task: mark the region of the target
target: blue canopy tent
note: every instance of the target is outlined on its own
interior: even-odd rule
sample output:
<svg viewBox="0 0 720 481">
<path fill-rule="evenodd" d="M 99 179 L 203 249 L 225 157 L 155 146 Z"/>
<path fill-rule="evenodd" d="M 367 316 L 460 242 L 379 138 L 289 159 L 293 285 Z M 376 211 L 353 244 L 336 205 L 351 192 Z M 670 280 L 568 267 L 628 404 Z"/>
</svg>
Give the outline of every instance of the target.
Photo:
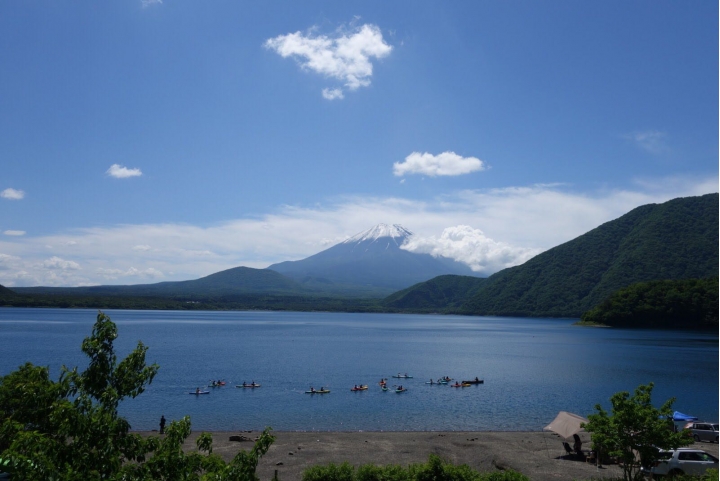
<svg viewBox="0 0 720 481">
<path fill-rule="evenodd" d="M 673 414 L 672 419 L 674 421 L 694 421 L 698 420 L 698 418 L 694 416 L 687 415 L 677 411 L 676 410 Z"/>
</svg>

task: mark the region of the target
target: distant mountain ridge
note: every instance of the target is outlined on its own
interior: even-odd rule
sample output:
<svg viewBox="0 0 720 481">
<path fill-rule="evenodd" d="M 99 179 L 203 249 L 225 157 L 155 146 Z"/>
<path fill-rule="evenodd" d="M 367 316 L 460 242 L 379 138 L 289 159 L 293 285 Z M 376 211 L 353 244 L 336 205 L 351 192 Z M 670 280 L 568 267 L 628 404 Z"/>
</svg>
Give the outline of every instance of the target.
<svg viewBox="0 0 720 481">
<path fill-rule="evenodd" d="M 468 266 L 445 258 L 436 258 L 427 254 L 416 254 L 400 249 L 404 242 L 414 234 L 400 225 L 379 224 L 304 260 L 279 263 L 264 269 L 237 267 L 218 272 L 195 280 L 161 282 L 152 284 L 88 286 L 84 287 L 21 287 L 12 289 L 19 295 L 34 294 L 71 296 L 121 296 L 203 298 L 216 298 L 232 296 L 261 295 L 304 296 L 310 298 L 316 296 L 332 296 L 381 298 L 397 290 L 442 274 L 454 274 L 473 275 Z"/>
<path fill-rule="evenodd" d="M 267 294 L 306 295 L 310 294 L 306 289 L 296 282 L 276 272 L 263 269 L 257 269 L 246 267 L 237 267 L 215 273 L 196 280 L 169 282 L 163 282 L 152 284 L 95 286 L 81 287 L 35 287 L 13 288 L 16 293 L 23 294 L 89 295 L 122 296 L 191 296 L 216 297 L 229 296 L 241 294 Z"/>
<path fill-rule="evenodd" d="M 310 288 L 323 284 L 328 290 L 333 288 L 340 290 L 357 288 L 381 290 L 387 294 L 440 275 L 451 274 L 473 276 L 474 272 L 465 264 L 446 258 L 410 252 L 400 247 L 414 234 L 399 224 L 379 224 L 332 247 L 302 260 L 277 263 L 266 268 L 287 276 Z"/>
<path fill-rule="evenodd" d="M 619 218 L 604 224 L 573 240 L 544 252 L 521 265 L 499 271 L 468 291 L 465 300 L 450 296 L 453 301 L 442 306 L 436 303 L 433 308 L 462 314 L 520 316 L 576 317 L 602 301 L 619 289 L 638 282 L 668 279 L 685 279 L 718 276 L 718 194 L 709 194 L 700 197 L 678 198 L 664 203 L 640 206 Z M 460 280 L 441 279 L 429 281 L 434 285 L 421 284 L 384 299 L 384 306 L 406 309 L 427 309 L 417 291 L 422 290 L 438 291 L 438 282 L 447 286 Z"/>
</svg>

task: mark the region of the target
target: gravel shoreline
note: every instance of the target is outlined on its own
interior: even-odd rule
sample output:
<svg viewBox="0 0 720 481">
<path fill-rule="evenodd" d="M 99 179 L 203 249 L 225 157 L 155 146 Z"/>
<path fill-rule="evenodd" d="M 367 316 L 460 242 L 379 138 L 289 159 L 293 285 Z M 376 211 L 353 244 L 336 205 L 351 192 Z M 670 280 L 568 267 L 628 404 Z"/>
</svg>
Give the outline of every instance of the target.
<svg viewBox="0 0 720 481">
<path fill-rule="evenodd" d="M 561 438 L 551 433 L 541 432 L 452 432 L 272 432 L 276 439 L 259 464 L 257 473 L 262 481 L 271 481 L 276 470 L 281 481 L 300 481 L 303 470 L 313 465 L 348 462 L 355 466 L 371 463 L 379 465 L 395 464 L 404 466 L 413 463 L 426 462 L 431 453 L 455 464 L 466 464 L 479 471 L 484 472 L 500 469 L 512 469 L 526 475 L 534 481 L 568 480 L 566 481 L 622 477 L 621 469 L 613 464 L 599 468 L 583 461 L 566 459 Z M 250 450 L 253 441 L 229 441 L 230 436 L 241 435 L 252 440 L 261 433 L 237 431 L 232 432 L 214 431 L 213 436 L 213 452 L 229 461 L 241 450 Z M 698 443 L 692 446 L 718 456 L 718 444 Z M 193 432 L 183 447 L 187 451 L 195 451 L 195 440 L 201 431 Z M 581 433 L 585 448 L 589 449 L 589 434 Z M 142 432 L 146 436 L 158 432 Z"/>
</svg>

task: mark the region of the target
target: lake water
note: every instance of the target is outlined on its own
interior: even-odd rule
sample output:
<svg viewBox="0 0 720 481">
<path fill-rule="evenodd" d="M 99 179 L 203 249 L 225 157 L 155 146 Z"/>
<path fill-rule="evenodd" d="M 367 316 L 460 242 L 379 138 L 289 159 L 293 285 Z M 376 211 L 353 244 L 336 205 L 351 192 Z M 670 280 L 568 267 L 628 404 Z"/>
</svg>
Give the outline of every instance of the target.
<svg viewBox="0 0 720 481">
<path fill-rule="evenodd" d="M 120 332 L 115 344 L 120 359 L 132 350 L 139 339 L 150 348 L 146 360 L 160 364 L 160 371 L 146 392 L 120 406 L 135 430 L 156 429 L 162 413 L 169 421 L 190 414 L 194 430 L 257 430 L 268 426 L 281 431 L 341 430 L 345 431 L 466 430 L 541 430 L 561 409 L 587 416 L 598 402 L 608 409 L 610 396 L 619 390 L 633 391 L 636 386 L 654 381 L 653 399 L 657 405 L 671 397 L 678 398 L 673 408 L 709 421 L 718 421 L 718 333 L 580 328 L 572 325 L 574 320 L 379 314 L 268 312 L 108 311 Z M 0 374 L 7 374 L 26 361 L 49 367 L 55 380 L 61 365 L 84 367 L 86 359 L 79 349 L 83 338 L 89 335 L 97 314 L 93 310 L 1 308 L 0 313 Z M 442 385 L 426 385 L 424 381 L 446 375 L 457 379 L 482 378 L 486 383 L 461 389 Z M 199 386 L 206 386 L 210 379 L 225 379 L 229 384 L 201 397 L 187 394 Z M 392 384 L 404 384 L 407 393 L 382 392 L 377 383 L 384 376 Z M 305 395 L 310 385 L 332 389 L 327 395 Z M 238 389 L 233 385 L 254 380 L 263 385 L 259 389 Z M 350 392 L 354 384 L 369 384 L 369 391 Z M 411 374 L 413 379 L 392 379 L 398 372 Z"/>
</svg>

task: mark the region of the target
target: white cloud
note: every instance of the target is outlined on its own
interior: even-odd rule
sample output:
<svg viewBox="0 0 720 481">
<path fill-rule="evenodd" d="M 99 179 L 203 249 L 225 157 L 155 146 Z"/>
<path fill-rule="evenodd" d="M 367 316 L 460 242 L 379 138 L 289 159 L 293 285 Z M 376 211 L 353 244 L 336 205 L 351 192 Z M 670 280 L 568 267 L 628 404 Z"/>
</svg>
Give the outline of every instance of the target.
<svg viewBox="0 0 720 481">
<path fill-rule="evenodd" d="M 135 245 L 132 249 L 136 251 L 147 251 L 151 249 L 152 248 L 148 245 Z"/>
<path fill-rule="evenodd" d="M 118 164 L 114 164 L 105 172 L 110 176 L 116 178 L 127 178 L 141 176 L 142 174 L 141 170 L 137 168 L 130 169 L 126 167 L 122 166 Z"/>
<path fill-rule="evenodd" d="M 341 89 L 337 88 L 333 89 L 331 89 L 326 88 L 322 90 L 322 94 L 324 98 L 329 100 L 342 99 L 344 98 L 344 95 Z"/>
<path fill-rule="evenodd" d="M 20 200 L 24 198 L 25 192 L 21 190 L 10 188 L 8 188 L 0 192 L 0 197 L 11 200 Z"/>
<path fill-rule="evenodd" d="M 161 0 L 141 0 L 142 9 L 143 8 L 147 8 L 155 5 L 159 5 L 163 3 L 163 1 Z"/>
<path fill-rule="evenodd" d="M 658 155 L 667 152 L 669 149 L 665 141 L 666 133 L 657 131 L 648 131 L 636 132 L 623 136 L 627 139 L 634 141 L 634 143 L 643 150 L 652 154 Z"/>
<path fill-rule="evenodd" d="M 455 192 L 424 202 L 398 197 L 368 197 L 350 196 L 332 199 L 311 207 L 283 206 L 272 212 L 206 226 L 179 224 L 153 224 L 82 228 L 44 236 L 27 236 L 20 238 L 0 237 L 0 253 L 12 257 L 0 271 L 0 284 L 8 286 L 108 284 L 107 276 L 172 280 L 194 279 L 236 266 L 263 268 L 273 263 L 308 257 L 378 223 L 400 223 L 414 232 L 418 239 L 425 239 L 424 248 L 464 261 L 486 273 L 521 260 L 523 255 L 544 250 L 568 241 L 643 204 L 664 202 L 672 198 L 718 192 L 718 178 L 714 175 L 706 178 L 682 178 L 646 179 L 627 189 L 576 192 L 568 185 L 550 184 Z M 65 269 L 44 267 L 49 245 L 58 260 L 48 263 L 62 268 L 63 259 L 74 259 Z M 134 249 L 127 246 L 152 246 L 151 250 Z"/>
<path fill-rule="evenodd" d="M 347 32 L 340 28 L 334 37 L 313 34 L 313 28 L 305 34 L 297 32 L 268 39 L 263 46 L 276 52 L 284 58 L 293 57 L 298 61 L 302 69 L 314 71 L 327 77 L 341 81 L 348 90 L 353 91 L 370 85 L 373 72 L 372 58 L 380 59 L 389 55 L 393 48 L 383 40 L 382 31 L 376 25 L 366 24 Z M 323 89 L 323 97 L 332 99 L 343 98 L 341 89 Z"/>
<path fill-rule="evenodd" d="M 0 253 L 0 270 L 7 270 L 15 268 L 18 266 L 18 262 L 22 260 L 20 257 L 4 254 Z"/>
<path fill-rule="evenodd" d="M 24 236 L 26 233 L 26 231 L 16 230 L 5 230 L 3 233 L 8 236 Z"/>
<path fill-rule="evenodd" d="M 406 157 L 404 162 L 397 162 L 393 164 L 393 172 L 395 176 L 403 176 L 407 174 L 421 174 L 433 177 L 436 176 L 454 176 L 466 174 L 477 171 L 481 171 L 486 169 L 486 164 L 480 159 L 473 157 L 463 157 L 450 151 L 435 155 L 428 153 L 424 153 L 414 152 Z"/>
<path fill-rule="evenodd" d="M 488 275 L 505 268 L 521 264 L 540 253 L 543 249 L 515 247 L 503 242 L 498 242 L 488 237 L 480 230 L 464 225 L 445 228 L 439 238 L 414 236 L 400 248 L 417 253 L 423 253 L 450 258 L 467 264 L 477 273 Z"/>
<path fill-rule="evenodd" d="M 54 256 L 42 262 L 42 267 L 47 269 L 68 270 L 80 270 L 80 265 L 73 261 L 68 261 L 56 256 Z"/>
<path fill-rule="evenodd" d="M 105 279 L 110 280 L 118 279 L 120 277 L 137 277 L 146 279 L 148 278 L 152 279 L 164 277 L 163 273 L 155 268 L 137 269 L 135 267 L 131 267 L 127 270 L 117 269 L 110 269 L 98 268 L 96 272 Z"/>
</svg>

